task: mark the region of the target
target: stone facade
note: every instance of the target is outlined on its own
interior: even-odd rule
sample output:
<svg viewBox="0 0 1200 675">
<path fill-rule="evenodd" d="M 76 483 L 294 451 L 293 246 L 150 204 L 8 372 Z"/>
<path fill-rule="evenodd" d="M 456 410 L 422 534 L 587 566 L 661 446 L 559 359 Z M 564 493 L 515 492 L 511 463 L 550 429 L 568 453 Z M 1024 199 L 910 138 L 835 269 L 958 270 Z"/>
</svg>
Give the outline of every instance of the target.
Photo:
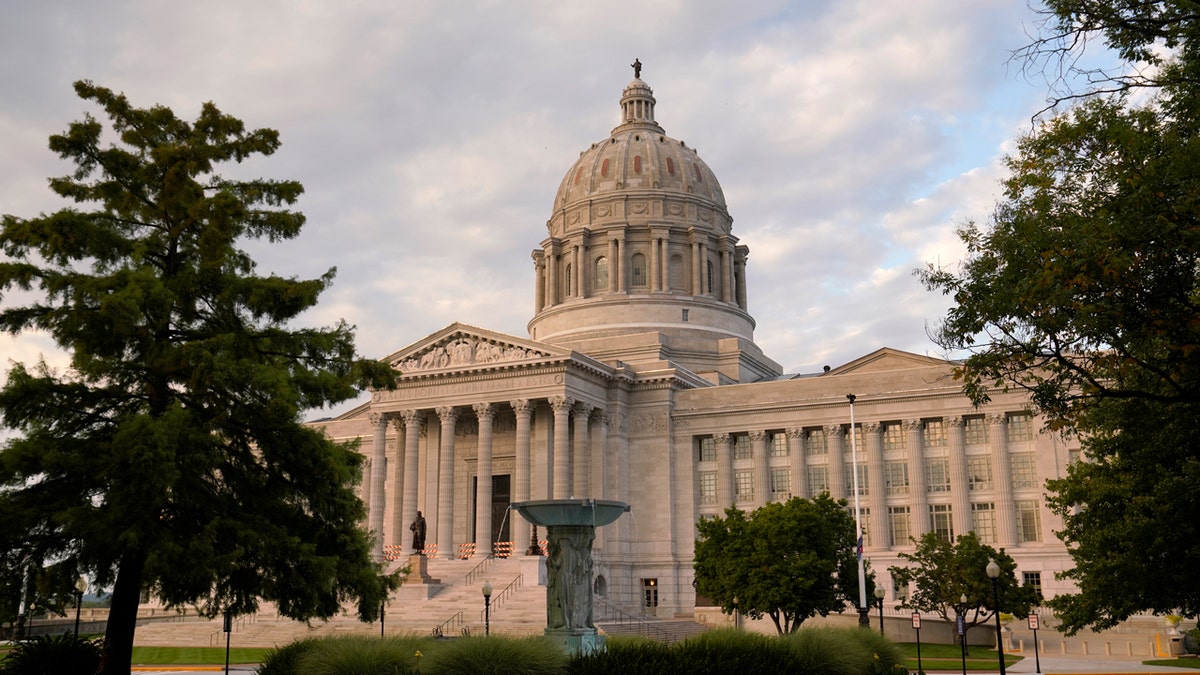
<svg viewBox="0 0 1200 675">
<path fill-rule="evenodd" d="M 1061 475 L 1077 452 L 1041 429 L 1022 396 L 997 392 L 984 410 L 971 406 L 952 377 L 954 363 L 884 348 L 818 375 L 787 375 L 755 346 L 744 275 L 749 249 L 737 241 L 717 178 L 691 147 L 666 136 L 654 117 L 655 100 L 648 86 L 637 77 L 622 93 L 622 120 L 608 138 L 585 149 L 559 185 L 546 238 L 535 251 L 535 311 L 527 339 L 456 323 L 387 357 L 400 376 L 397 390 L 375 392 L 367 404 L 334 419 L 313 423 L 337 440 L 358 440 L 367 461 L 362 488 L 380 559 L 412 553 L 408 526 L 420 509 L 428 522 L 427 553 L 453 559 L 474 546 L 474 555 L 521 554 L 530 547 L 531 527 L 504 507 L 512 501 L 569 497 L 619 500 L 631 504 L 631 513 L 596 532 L 597 591 L 625 609 L 666 617 L 690 615 L 695 605 L 692 562 L 696 521 L 733 505 L 749 510 L 771 501 L 826 492 L 853 503 L 852 458 L 857 454 L 866 555 L 883 579 L 900 552 L 913 550 L 909 539 L 932 529 L 950 537 L 970 530 L 1013 555 L 1024 578 L 1039 581 L 1047 597 L 1063 589 L 1053 575 L 1070 563 L 1064 547 L 1052 534 L 1062 524 L 1045 508 L 1042 484 Z M 851 437 L 848 393 L 853 393 L 858 434 Z"/>
</svg>

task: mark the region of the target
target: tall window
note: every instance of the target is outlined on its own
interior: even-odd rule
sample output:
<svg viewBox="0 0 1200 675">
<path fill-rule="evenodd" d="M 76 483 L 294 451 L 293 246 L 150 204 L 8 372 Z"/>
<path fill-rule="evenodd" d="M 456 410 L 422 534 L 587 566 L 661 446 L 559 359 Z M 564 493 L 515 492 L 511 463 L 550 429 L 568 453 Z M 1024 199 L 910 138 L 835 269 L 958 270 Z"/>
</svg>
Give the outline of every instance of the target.
<svg viewBox="0 0 1200 675">
<path fill-rule="evenodd" d="M 965 420 L 964 435 L 966 445 L 980 445 L 988 443 L 988 430 L 986 422 L 983 417 L 967 417 Z"/>
<path fill-rule="evenodd" d="M 860 461 L 858 465 L 858 495 L 865 496 L 869 494 L 868 481 L 868 468 L 864 461 Z M 848 464 L 846 468 L 844 489 L 846 494 L 853 496 L 854 492 L 853 464 Z"/>
<path fill-rule="evenodd" d="M 946 430 L 943 420 L 929 420 L 924 422 L 923 436 L 925 447 L 945 447 L 947 444 Z"/>
<path fill-rule="evenodd" d="M 714 294 L 714 268 L 711 261 L 707 261 L 706 268 L 706 292 L 711 295 Z"/>
<path fill-rule="evenodd" d="M 805 437 L 805 446 L 807 455 L 823 455 L 827 454 L 826 436 L 822 428 L 808 430 Z"/>
<path fill-rule="evenodd" d="M 1041 542 L 1040 508 L 1037 500 L 1017 500 L 1015 504 L 1017 520 L 1017 534 L 1018 542 Z"/>
<path fill-rule="evenodd" d="M 791 498 L 790 471 L 788 468 L 777 467 L 770 469 L 771 497 L 771 501 L 783 501 Z"/>
<path fill-rule="evenodd" d="M 789 456 L 788 440 L 785 432 L 777 432 L 771 435 L 770 456 L 775 457 L 785 457 Z"/>
<path fill-rule="evenodd" d="M 898 507 L 888 507 L 889 529 L 891 546 L 896 547 L 909 545 L 912 534 L 911 527 L 910 509 L 907 505 Z"/>
<path fill-rule="evenodd" d="M 1034 453 L 1030 452 L 1024 452 L 1020 453 L 1014 453 L 1010 455 L 1012 470 L 1012 485 L 1014 489 L 1034 488 L 1038 487 L 1036 475 L 1036 461 Z"/>
<path fill-rule="evenodd" d="M 572 264 L 568 263 L 564 269 L 564 273 L 565 277 L 563 287 L 565 290 L 565 296 L 570 298 L 573 294 L 573 277 L 574 277 Z"/>
<path fill-rule="evenodd" d="M 972 524 L 972 528 L 982 543 L 989 544 L 995 543 L 996 539 L 995 514 L 994 504 L 990 503 L 971 503 Z"/>
<path fill-rule="evenodd" d="M 829 481 L 828 467 L 824 465 L 814 465 L 807 468 L 808 483 L 811 494 L 816 495 L 829 492 L 830 488 Z"/>
<path fill-rule="evenodd" d="M 893 579 L 892 584 L 893 597 L 900 602 L 904 602 L 908 600 L 910 596 L 910 591 L 908 583 L 902 584 L 894 580 Z"/>
<path fill-rule="evenodd" d="M 952 518 L 951 506 L 947 504 L 934 504 L 929 506 L 930 516 L 931 531 L 935 533 L 938 538 L 948 542 L 953 542 L 954 536 Z"/>
<path fill-rule="evenodd" d="M 606 257 L 598 257 L 595 262 L 595 267 L 593 277 L 593 291 L 608 291 L 609 281 L 609 277 L 608 262 Z"/>
<path fill-rule="evenodd" d="M 697 450 L 697 458 L 699 462 L 716 461 L 715 444 L 713 437 L 709 436 L 696 438 Z"/>
<path fill-rule="evenodd" d="M 647 286 L 646 256 L 641 253 L 635 253 L 631 256 L 630 263 L 630 282 L 633 287 L 643 287 Z"/>
<path fill-rule="evenodd" d="M 699 474 L 699 500 L 701 504 L 716 504 L 718 500 L 717 487 L 717 474 L 714 472 L 703 472 Z"/>
<path fill-rule="evenodd" d="M 909 480 L 908 465 L 906 461 L 900 460 L 890 460 L 885 463 L 885 470 L 887 486 L 887 494 L 907 494 L 909 491 Z"/>
<path fill-rule="evenodd" d="M 1018 442 L 1031 441 L 1033 436 L 1032 427 L 1032 416 L 1026 413 L 1009 415 L 1007 422 L 1007 437 L 1009 442 Z"/>
<path fill-rule="evenodd" d="M 861 526 L 861 532 L 864 547 L 871 545 L 870 540 L 870 509 L 867 507 L 861 507 L 859 511 Z M 847 510 L 853 518 L 854 510 L 853 502 L 847 506 Z"/>
<path fill-rule="evenodd" d="M 973 455 L 967 457 L 968 481 L 970 490 L 989 490 L 993 489 L 993 482 L 991 457 L 986 455 Z"/>
<path fill-rule="evenodd" d="M 748 502 L 754 500 L 753 472 L 750 470 L 736 470 L 734 475 L 735 500 L 738 502 Z"/>
<path fill-rule="evenodd" d="M 1042 596 L 1042 584 L 1040 571 L 1033 571 L 1031 572 L 1022 572 L 1023 585 L 1031 587 L 1037 594 L 1040 599 Z"/>
<path fill-rule="evenodd" d="M 751 441 L 749 435 L 743 433 L 733 435 L 734 448 L 733 449 L 734 459 L 750 459 L 752 456 L 752 450 Z"/>
<path fill-rule="evenodd" d="M 947 458 L 927 458 L 926 465 L 927 492 L 933 493 L 942 492 L 948 492 L 950 488 L 949 465 Z"/>
<path fill-rule="evenodd" d="M 895 423 L 883 424 L 882 438 L 883 450 L 888 451 L 902 450 L 906 447 L 903 429 L 901 424 Z"/>
</svg>

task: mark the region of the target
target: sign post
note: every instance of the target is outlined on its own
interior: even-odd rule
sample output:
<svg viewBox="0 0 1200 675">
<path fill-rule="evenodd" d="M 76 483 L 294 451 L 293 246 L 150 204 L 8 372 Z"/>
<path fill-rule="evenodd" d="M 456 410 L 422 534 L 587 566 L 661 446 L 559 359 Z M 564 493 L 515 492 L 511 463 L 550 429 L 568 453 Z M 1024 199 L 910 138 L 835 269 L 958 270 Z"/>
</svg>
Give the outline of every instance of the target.
<svg viewBox="0 0 1200 675">
<path fill-rule="evenodd" d="M 1035 650 L 1035 672 L 1041 674 L 1040 663 L 1039 646 L 1037 636 L 1037 631 L 1039 627 L 1039 616 L 1035 613 L 1030 613 L 1028 616 L 1028 626 L 1033 632 L 1033 639 Z"/>
<path fill-rule="evenodd" d="M 923 672 L 921 653 L 920 630 L 921 618 L 919 612 L 913 612 L 912 617 L 912 626 L 916 633 L 916 645 L 918 664 L 918 673 Z"/>
</svg>

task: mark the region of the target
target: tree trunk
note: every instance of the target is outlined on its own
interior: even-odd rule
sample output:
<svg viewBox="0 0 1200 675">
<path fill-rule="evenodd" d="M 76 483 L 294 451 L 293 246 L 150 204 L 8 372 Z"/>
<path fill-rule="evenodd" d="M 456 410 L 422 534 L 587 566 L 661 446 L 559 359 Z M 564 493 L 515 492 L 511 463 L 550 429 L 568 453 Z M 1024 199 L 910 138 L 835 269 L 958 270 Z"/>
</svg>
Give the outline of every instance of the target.
<svg viewBox="0 0 1200 675">
<path fill-rule="evenodd" d="M 111 598 L 111 604 L 104 641 L 103 652 L 99 675 L 127 675 L 130 670 L 138 607 L 140 603 L 142 573 L 145 562 L 145 555 L 139 551 L 128 551 L 122 558 Z"/>
</svg>

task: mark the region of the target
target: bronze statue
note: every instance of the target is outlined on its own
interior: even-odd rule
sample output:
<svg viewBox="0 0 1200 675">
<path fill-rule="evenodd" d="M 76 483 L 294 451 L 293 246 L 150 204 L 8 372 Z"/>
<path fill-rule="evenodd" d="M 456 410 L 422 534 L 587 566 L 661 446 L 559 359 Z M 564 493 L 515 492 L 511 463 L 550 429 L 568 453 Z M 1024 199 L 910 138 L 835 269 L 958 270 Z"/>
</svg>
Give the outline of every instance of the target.
<svg viewBox="0 0 1200 675">
<path fill-rule="evenodd" d="M 635 58 L 634 64 L 631 64 L 634 69 L 635 73 L 635 78 L 640 79 L 640 74 L 642 66 L 639 59 Z"/>
<path fill-rule="evenodd" d="M 425 547 L 426 537 L 426 523 L 425 519 L 420 511 L 418 511 L 415 519 L 410 525 L 410 530 L 413 534 L 412 545 L 415 554 L 422 554 Z"/>
</svg>

